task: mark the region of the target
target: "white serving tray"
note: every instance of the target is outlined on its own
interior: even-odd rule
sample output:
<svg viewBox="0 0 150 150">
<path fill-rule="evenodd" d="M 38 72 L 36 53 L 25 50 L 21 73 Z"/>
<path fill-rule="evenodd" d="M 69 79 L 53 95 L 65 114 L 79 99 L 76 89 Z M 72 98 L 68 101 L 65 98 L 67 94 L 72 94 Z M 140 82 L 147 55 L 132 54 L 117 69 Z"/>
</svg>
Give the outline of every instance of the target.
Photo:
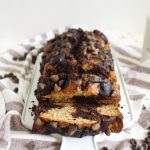
<svg viewBox="0 0 150 150">
<path fill-rule="evenodd" d="M 36 89 L 38 80 L 40 76 L 40 72 L 39 72 L 42 53 L 37 57 L 37 59 L 32 77 L 30 87 L 26 98 L 24 107 L 22 115 L 22 124 L 27 128 L 31 130 L 32 129 L 34 116 L 31 115 L 31 109 L 28 108 L 32 108 L 33 104 L 37 105 L 38 103 L 34 94 L 34 90 Z M 114 57 L 115 70 L 117 78 L 117 81 L 120 86 L 121 99 L 120 106 L 122 106 L 122 110 L 120 107 L 120 110 L 123 114 L 124 119 L 123 117 L 124 129 L 125 129 L 132 125 L 134 121 L 133 116 L 132 108 L 130 102 L 127 92 L 127 90 L 122 76 L 120 71 L 117 59 Z M 64 137 L 63 135 L 62 142 L 61 150 L 74 150 L 78 149 L 79 150 L 93 150 L 97 149 L 96 146 L 95 142 L 97 142 L 97 140 L 95 141 L 93 140 L 97 139 L 91 136 L 87 136 L 79 139 L 80 138 Z M 49 139 L 51 142 L 51 138 L 50 137 L 55 137 L 50 135 L 49 135 Z M 103 134 L 99 134 L 98 137 L 104 136 Z M 33 102 L 34 100 L 34 104 Z"/>
</svg>

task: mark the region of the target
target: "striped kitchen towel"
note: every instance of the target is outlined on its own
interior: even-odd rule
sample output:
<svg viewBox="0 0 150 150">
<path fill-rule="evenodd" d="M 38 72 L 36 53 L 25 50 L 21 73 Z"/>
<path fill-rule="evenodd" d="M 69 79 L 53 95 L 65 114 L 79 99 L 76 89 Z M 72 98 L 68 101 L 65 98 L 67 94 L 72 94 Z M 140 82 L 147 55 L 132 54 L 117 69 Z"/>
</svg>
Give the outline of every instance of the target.
<svg viewBox="0 0 150 150">
<path fill-rule="evenodd" d="M 56 149 L 60 149 L 60 143 L 55 142 L 44 141 L 42 138 L 32 135 L 30 131 L 24 127 L 22 125 L 20 120 L 22 111 L 25 101 L 24 102 L 30 83 L 31 77 L 33 70 L 36 58 L 45 44 L 50 38 L 54 37 L 54 32 L 61 32 L 62 28 L 61 30 L 50 31 L 42 34 L 36 37 L 26 41 L 20 44 L 14 48 L 8 50 L 0 56 L 0 100 L 1 104 L 0 115 L 0 150 L 10 149 L 11 150 L 15 150 L 19 149 L 24 150 L 40 149 L 41 150 Z M 116 149 L 120 150 L 127 149 L 125 150 L 132 148 L 128 141 L 130 138 L 143 139 L 145 138 L 148 126 L 150 126 L 150 59 L 146 61 L 141 62 L 142 43 L 137 39 L 130 35 L 118 34 L 106 31 L 105 33 L 110 41 L 111 46 L 114 54 L 118 59 L 120 64 L 120 68 L 126 82 L 127 87 L 130 99 L 133 106 L 135 123 L 132 127 L 123 132 L 125 133 L 121 136 L 122 140 L 119 142 L 107 137 L 104 140 L 97 143 L 99 148 L 100 149 L 106 147 L 109 149 Z M 141 140 L 137 140 L 137 145 L 141 145 Z M 142 112 L 140 111 L 143 105 Z"/>
</svg>

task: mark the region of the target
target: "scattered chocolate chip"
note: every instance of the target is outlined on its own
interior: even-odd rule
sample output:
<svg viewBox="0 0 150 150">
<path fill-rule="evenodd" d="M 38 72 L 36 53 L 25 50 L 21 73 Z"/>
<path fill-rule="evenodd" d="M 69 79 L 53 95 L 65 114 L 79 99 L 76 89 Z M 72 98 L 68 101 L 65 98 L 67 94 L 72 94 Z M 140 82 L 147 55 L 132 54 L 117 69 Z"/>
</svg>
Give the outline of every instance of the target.
<svg viewBox="0 0 150 150">
<path fill-rule="evenodd" d="M 132 145 L 131 148 L 132 150 L 136 150 L 136 145 Z"/>
<path fill-rule="evenodd" d="M 144 150 L 148 150 L 148 145 L 145 143 L 142 144 L 142 145 L 144 149 Z"/>
<path fill-rule="evenodd" d="M 4 78 L 10 77 L 10 78 L 14 76 L 13 73 L 8 73 L 10 74 L 6 74 L 5 73 Z"/>
<path fill-rule="evenodd" d="M 32 109 L 30 106 L 29 109 Z"/>
<path fill-rule="evenodd" d="M 123 109 L 123 106 L 119 107 L 122 109 Z"/>
<path fill-rule="evenodd" d="M 17 57 L 13 57 L 13 61 L 14 59 L 15 61 L 19 59 Z"/>
<path fill-rule="evenodd" d="M 33 103 L 34 103 L 34 101 L 30 101 Z"/>
<path fill-rule="evenodd" d="M 25 52 L 23 56 L 18 58 L 19 61 L 21 61 L 25 60 L 28 53 L 26 51 L 26 54 Z"/>
<path fill-rule="evenodd" d="M 30 51 L 36 48 L 33 46 L 29 48 Z"/>
<path fill-rule="evenodd" d="M 18 80 L 17 76 L 13 75 L 12 78 L 14 83 L 19 83 L 19 78 Z"/>
<path fill-rule="evenodd" d="M 18 89 L 17 86 L 14 90 L 15 93 L 18 93 Z"/>
<path fill-rule="evenodd" d="M 136 150 L 143 150 L 143 147 L 142 146 L 138 146 Z"/>
<path fill-rule="evenodd" d="M 108 150 L 108 148 L 107 147 L 103 147 L 99 150 Z"/>
<path fill-rule="evenodd" d="M 136 140 L 132 138 L 131 140 L 130 138 L 130 144 L 133 145 L 137 145 L 137 144 Z"/>
<path fill-rule="evenodd" d="M 143 104 L 142 110 L 145 110 L 146 108 Z"/>
</svg>

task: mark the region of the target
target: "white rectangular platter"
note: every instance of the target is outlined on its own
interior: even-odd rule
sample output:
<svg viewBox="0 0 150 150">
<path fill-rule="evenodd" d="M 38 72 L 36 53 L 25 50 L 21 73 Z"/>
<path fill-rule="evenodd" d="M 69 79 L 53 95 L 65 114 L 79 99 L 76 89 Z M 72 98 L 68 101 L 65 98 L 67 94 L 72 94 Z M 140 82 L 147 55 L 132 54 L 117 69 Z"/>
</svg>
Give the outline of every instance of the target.
<svg viewBox="0 0 150 150">
<path fill-rule="evenodd" d="M 38 80 L 40 76 L 40 72 L 39 72 L 42 53 L 37 57 L 37 59 L 32 77 L 30 86 L 25 102 L 24 109 L 22 115 L 22 124 L 27 128 L 31 130 L 32 129 L 34 116 L 31 115 L 31 109 L 34 103 L 36 106 L 38 103 L 34 94 L 34 90 L 36 89 Z M 117 82 L 118 82 L 120 86 L 121 100 L 120 105 L 120 109 L 123 115 L 124 129 L 129 127 L 133 122 L 133 115 L 132 108 L 130 102 L 125 85 L 123 78 L 120 71 L 117 59 L 114 57 L 115 70 L 117 78 Z M 62 150 L 66 149 L 66 140 L 68 144 L 67 146 L 69 150 L 71 147 L 69 149 L 69 145 L 72 144 L 71 140 L 72 140 L 80 145 L 81 139 L 80 140 L 76 138 L 67 137 L 63 137 L 63 143 L 61 149 Z M 82 138 L 82 145 L 85 145 L 86 143 L 86 147 L 91 150 L 92 150 L 92 142 L 90 145 L 90 142 L 86 142 L 90 139 L 92 141 L 93 141 L 91 137 L 89 135 L 89 138 L 87 137 Z M 96 149 L 94 145 L 93 143 L 93 150 Z M 80 147 L 82 150 L 81 144 Z M 74 146 L 74 148 L 78 148 L 76 147 Z M 101 134 L 98 135 L 101 136 Z M 87 148 L 86 149 L 87 150 Z"/>
</svg>

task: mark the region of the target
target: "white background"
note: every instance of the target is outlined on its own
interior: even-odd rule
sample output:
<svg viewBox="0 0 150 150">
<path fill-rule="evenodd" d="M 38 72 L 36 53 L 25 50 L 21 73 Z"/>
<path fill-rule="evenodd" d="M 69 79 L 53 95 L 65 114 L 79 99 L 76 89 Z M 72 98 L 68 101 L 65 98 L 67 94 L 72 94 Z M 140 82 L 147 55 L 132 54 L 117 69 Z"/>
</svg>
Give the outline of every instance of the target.
<svg viewBox="0 0 150 150">
<path fill-rule="evenodd" d="M 52 0 L 0 0 L 0 52 L 17 44 L 16 43 L 28 38 L 34 37 L 34 36 L 46 31 L 56 28 L 60 26 L 79 25 L 91 26 L 96 28 L 103 29 L 112 30 L 112 32 L 119 31 L 127 33 L 131 32 L 143 35 L 146 18 L 147 15 L 150 14 L 150 0 Z"/>
</svg>

